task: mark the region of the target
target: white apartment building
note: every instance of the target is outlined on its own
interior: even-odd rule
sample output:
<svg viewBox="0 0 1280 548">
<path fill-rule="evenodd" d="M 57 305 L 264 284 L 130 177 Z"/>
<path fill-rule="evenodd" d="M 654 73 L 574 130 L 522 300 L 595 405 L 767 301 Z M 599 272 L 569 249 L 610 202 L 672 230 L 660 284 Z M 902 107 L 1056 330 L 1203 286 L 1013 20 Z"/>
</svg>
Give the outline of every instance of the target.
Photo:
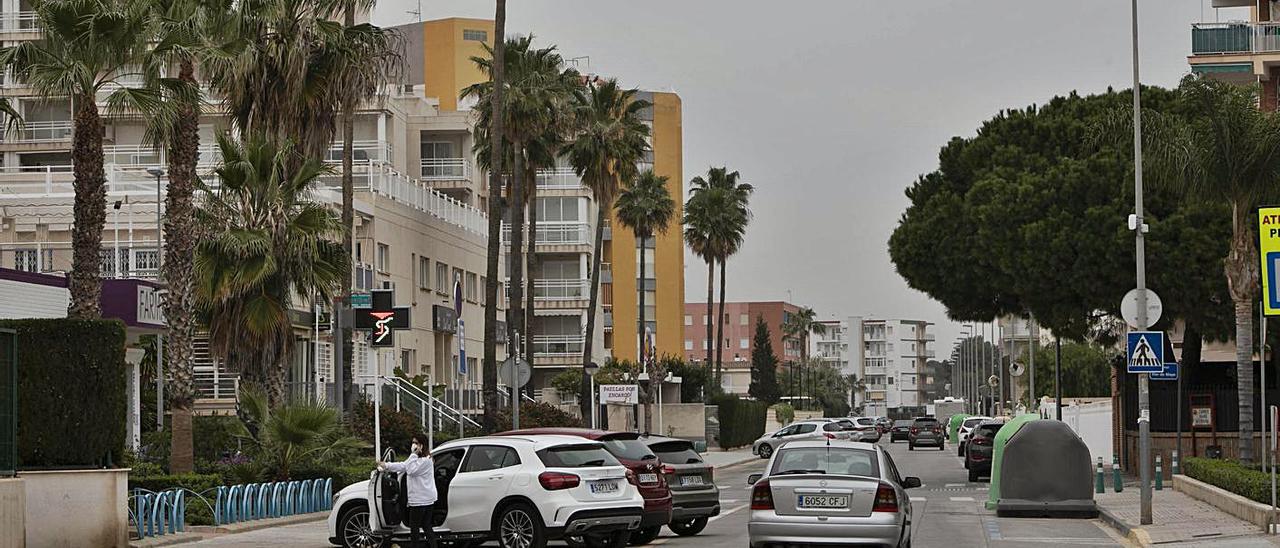
<svg viewBox="0 0 1280 548">
<path fill-rule="evenodd" d="M 928 331 L 929 322 L 917 320 L 896 320 L 857 316 L 851 316 L 846 319 L 820 322 L 827 326 L 824 334 L 813 333 L 810 337 L 810 355 L 840 369 L 844 375 L 856 375 L 863 383 L 862 391 L 853 390 L 851 396 L 852 406 L 864 406 L 863 415 L 886 415 L 892 410 L 922 407 L 926 404 L 921 395 L 925 380 L 927 361 L 935 357 L 935 351 L 930 348 L 936 336 Z"/>
</svg>

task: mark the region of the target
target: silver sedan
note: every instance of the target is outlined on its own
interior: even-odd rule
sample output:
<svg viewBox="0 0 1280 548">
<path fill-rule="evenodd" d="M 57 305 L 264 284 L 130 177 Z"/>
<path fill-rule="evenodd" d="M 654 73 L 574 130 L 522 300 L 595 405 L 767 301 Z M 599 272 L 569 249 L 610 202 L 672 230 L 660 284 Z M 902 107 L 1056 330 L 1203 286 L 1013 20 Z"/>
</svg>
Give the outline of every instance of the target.
<svg viewBox="0 0 1280 548">
<path fill-rule="evenodd" d="M 906 489 L 920 486 L 919 477 L 901 477 L 890 455 L 878 446 L 868 443 L 841 441 L 798 441 L 788 443 L 777 450 L 768 463 L 765 474 L 752 474 L 748 481 L 753 485 L 748 532 L 752 548 L 761 548 L 775 544 L 854 545 L 909 547 L 911 543 L 911 505 Z"/>
</svg>

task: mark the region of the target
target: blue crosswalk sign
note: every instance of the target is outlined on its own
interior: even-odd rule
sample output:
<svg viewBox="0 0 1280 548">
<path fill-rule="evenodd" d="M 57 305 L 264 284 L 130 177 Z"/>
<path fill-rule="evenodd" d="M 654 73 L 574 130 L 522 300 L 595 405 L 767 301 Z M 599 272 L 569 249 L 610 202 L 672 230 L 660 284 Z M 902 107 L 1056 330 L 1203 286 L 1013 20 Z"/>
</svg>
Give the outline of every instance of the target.
<svg viewBox="0 0 1280 548">
<path fill-rule="evenodd" d="M 1163 373 L 1165 368 L 1164 351 L 1164 333 L 1157 331 L 1133 331 L 1128 334 L 1127 355 L 1127 372 L 1132 373 L 1150 373 L 1159 374 Z"/>
</svg>

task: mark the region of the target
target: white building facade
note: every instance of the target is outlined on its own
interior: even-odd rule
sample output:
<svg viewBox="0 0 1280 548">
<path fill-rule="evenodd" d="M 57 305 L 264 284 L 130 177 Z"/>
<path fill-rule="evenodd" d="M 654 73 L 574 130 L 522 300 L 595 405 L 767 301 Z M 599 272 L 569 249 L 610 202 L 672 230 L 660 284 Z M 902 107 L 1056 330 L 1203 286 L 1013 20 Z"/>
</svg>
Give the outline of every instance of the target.
<svg viewBox="0 0 1280 548">
<path fill-rule="evenodd" d="M 919 320 L 900 320 L 858 316 L 851 316 L 846 319 L 820 322 L 827 328 L 823 334 L 813 333 L 810 338 L 810 355 L 839 370 L 845 375 L 855 375 L 860 384 L 852 390 L 851 401 L 853 407 L 863 406 L 862 415 L 883 416 L 893 411 L 909 412 L 926 404 L 922 396 L 927 361 L 936 355 L 932 347 L 936 336 L 927 329 L 932 323 Z"/>
</svg>

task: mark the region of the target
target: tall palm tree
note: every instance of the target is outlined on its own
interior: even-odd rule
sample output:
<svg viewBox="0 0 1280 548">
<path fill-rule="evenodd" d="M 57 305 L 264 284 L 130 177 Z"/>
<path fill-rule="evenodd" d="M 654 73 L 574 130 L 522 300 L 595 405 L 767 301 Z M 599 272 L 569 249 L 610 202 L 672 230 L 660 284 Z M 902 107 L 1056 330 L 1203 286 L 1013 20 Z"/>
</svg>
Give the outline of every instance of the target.
<svg viewBox="0 0 1280 548">
<path fill-rule="evenodd" d="M 1177 93 L 1185 114 L 1178 116 L 1144 111 L 1144 158 L 1155 183 L 1175 186 L 1190 198 L 1227 204 L 1231 207 L 1233 232 L 1224 268 L 1236 315 L 1236 363 L 1239 405 L 1239 452 L 1241 460 L 1251 462 L 1254 457 L 1253 437 L 1254 391 L 1252 314 L 1259 277 L 1259 260 L 1251 217 L 1258 205 L 1280 198 L 1276 183 L 1280 175 L 1280 114 L 1258 110 L 1258 86 L 1240 86 L 1208 78 L 1188 76 L 1181 83 Z M 1105 132 L 1115 136 L 1132 134 L 1124 131 L 1132 117 L 1117 111 Z"/>
<path fill-rule="evenodd" d="M 583 356 L 584 375 L 580 390 L 580 409 L 584 418 L 590 416 L 590 385 L 584 368 L 591 360 L 599 293 L 600 267 L 602 260 L 604 227 L 621 182 L 636 177 L 636 165 L 648 148 L 646 138 L 649 134 L 649 128 L 640 118 L 641 112 L 650 106 L 650 102 L 636 98 L 637 89 L 621 89 L 615 78 L 588 84 L 585 90 L 576 95 L 576 117 L 579 122 L 578 132 L 568 147 L 568 156 L 577 174 L 592 193 L 597 210 L 591 272 L 589 305 L 584 333 Z"/>
<path fill-rule="evenodd" d="M 273 407 L 284 401 L 284 376 L 293 346 L 292 326 L 288 313 L 294 300 L 310 301 L 313 296 L 329 300 L 350 272 L 350 261 L 337 240 L 344 230 L 338 218 L 325 205 L 309 201 L 309 188 L 326 169 L 319 159 L 300 156 L 290 143 L 279 144 L 256 135 L 241 144 L 219 135 L 218 144 L 223 164 L 215 171 L 219 186 L 216 191 L 204 186 L 202 205 L 196 212 L 207 239 L 199 241 L 194 258 L 197 304 L 209 328 L 211 351 L 241 373 L 244 384 L 263 390 Z"/>
<path fill-rule="evenodd" d="M 482 389 L 485 410 L 482 427 L 487 432 L 494 432 L 497 427 L 496 413 L 498 409 L 496 348 L 497 340 L 497 307 L 491 304 L 499 302 L 498 291 L 499 276 L 498 267 L 501 237 L 501 169 L 491 169 L 490 173 L 488 207 L 489 220 L 485 295 L 487 303 L 492 305 L 485 307 Z M 493 115 L 489 130 L 489 149 L 493 158 L 503 158 L 505 110 L 505 44 L 506 0 L 495 0 L 495 36 L 492 69 L 490 73 L 493 89 L 490 101 L 490 111 Z"/>
<path fill-rule="evenodd" d="M 617 198 L 616 213 L 619 224 L 632 230 L 640 247 L 639 308 L 637 331 L 640 364 L 647 369 L 656 361 L 656 356 L 645 356 L 647 318 L 646 313 L 646 257 L 648 242 L 657 234 L 665 234 L 675 213 L 675 204 L 667 185 L 668 177 L 656 175 L 651 168 L 644 171 L 623 190 Z M 649 386 L 649 397 L 645 406 L 645 432 L 651 431 L 652 419 L 648 401 L 652 401 L 659 380 L 651 375 Z"/>
<path fill-rule="evenodd" d="M 161 102 L 160 92 L 153 86 L 129 87 L 121 85 L 121 80 L 141 77 L 151 83 L 159 81 L 160 68 L 148 53 L 148 27 L 150 14 L 145 3 L 116 0 L 46 0 L 35 4 L 36 17 L 43 31 L 40 39 L 0 49 L 0 64 L 13 69 L 16 77 L 28 83 L 38 95 L 54 98 L 69 98 L 73 113 L 72 157 L 74 177 L 74 224 L 72 232 L 73 262 L 69 283 L 70 297 L 68 317 L 90 319 L 101 317 L 100 248 L 106 213 L 106 196 L 103 151 L 104 124 L 98 106 L 100 92 L 111 90 L 106 100 L 109 110 L 152 113 Z"/>
<path fill-rule="evenodd" d="M 708 199 L 713 214 L 718 217 L 717 226 L 708 233 L 712 236 L 710 249 L 714 255 L 709 263 L 709 277 L 714 275 L 715 262 L 720 264 L 720 298 L 719 313 L 715 315 L 718 327 L 715 339 L 715 370 L 718 383 L 722 370 L 723 346 L 720 342 L 723 338 L 726 290 L 726 259 L 738 251 L 745 236 L 745 229 L 752 216 L 749 207 L 749 198 L 754 189 L 752 185 L 741 182 L 738 171 L 729 172 L 726 167 L 708 169 L 707 177 L 698 176 L 691 180 L 691 197 L 710 192 Z M 709 279 L 708 306 L 708 317 L 712 316 L 712 283 Z M 710 322 L 708 322 L 708 339 L 710 339 Z M 708 350 L 708 361 L 712 357 Z"/>
</svg>

